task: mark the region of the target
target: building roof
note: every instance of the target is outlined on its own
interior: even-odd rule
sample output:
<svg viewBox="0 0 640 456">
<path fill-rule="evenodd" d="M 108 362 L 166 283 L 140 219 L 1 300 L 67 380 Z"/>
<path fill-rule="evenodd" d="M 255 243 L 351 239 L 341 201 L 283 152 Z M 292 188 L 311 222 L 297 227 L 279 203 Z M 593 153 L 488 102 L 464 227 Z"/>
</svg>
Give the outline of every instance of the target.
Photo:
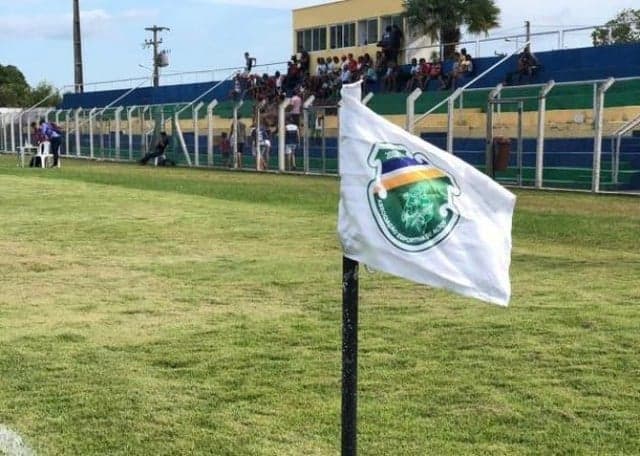
<svg viewBox="0 0 640 456">
<path fill-rule="evenodd" d="M 322 3 L 305 7 L 295 8 L 291 11 L 298 11 L 310 9 L 317 8 L 325 6 L 329 4 L 340 3 L 349 1 L 351 0 L 331 0 L 333 1 L 329 1 Z"/>
</svg>

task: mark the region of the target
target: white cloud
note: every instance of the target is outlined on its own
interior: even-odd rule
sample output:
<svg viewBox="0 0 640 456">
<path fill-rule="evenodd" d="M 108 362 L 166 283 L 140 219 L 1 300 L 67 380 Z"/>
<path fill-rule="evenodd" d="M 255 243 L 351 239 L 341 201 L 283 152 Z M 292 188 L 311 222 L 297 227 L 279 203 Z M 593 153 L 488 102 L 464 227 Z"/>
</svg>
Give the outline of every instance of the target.
<svg viewBox="0 0 640 456">
<path fill-rule="evenodd" d="M 44 15 L 40 14 L 30 15 L 10 15 L 0 17 L 0 37 L 7 39 L 47 39 L 66 40 L 72 38 L 72 14 L 54 14 Z M 115 21 L 144 19 L 158 16 L 158 10 L 131 9 L 122 11 L 114 15 L 102 9 L 81 11 L 81 26 L 83 37 L 99 35 L 109 30 Z"/>
</svg>

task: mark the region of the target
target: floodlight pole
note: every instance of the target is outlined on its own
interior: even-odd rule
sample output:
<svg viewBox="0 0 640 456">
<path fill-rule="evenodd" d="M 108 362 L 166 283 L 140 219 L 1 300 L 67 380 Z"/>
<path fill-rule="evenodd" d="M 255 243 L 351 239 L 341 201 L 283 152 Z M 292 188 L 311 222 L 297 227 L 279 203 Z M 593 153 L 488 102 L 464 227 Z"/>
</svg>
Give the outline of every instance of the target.
<svg viewBox="0 0 640 456">
<path fill-rule="evenodd" d="M 82 52 L 81 39 L 80 16 L 79 0 L 73 0 L 73 30 L 74 52 L 74 83 L 75 93 L 83 93 L 84 89 L 83 76 L 83 71 Z"/>
<path fill-rule="evenodd" d="M 357 452 L 357 366 L 358 340 L 357 336 L 358 328 L 358 275 L 359 263 L 343 255 L 343 320 L 342 363 L 342 456 L 355 456 Z"/>
</svg>

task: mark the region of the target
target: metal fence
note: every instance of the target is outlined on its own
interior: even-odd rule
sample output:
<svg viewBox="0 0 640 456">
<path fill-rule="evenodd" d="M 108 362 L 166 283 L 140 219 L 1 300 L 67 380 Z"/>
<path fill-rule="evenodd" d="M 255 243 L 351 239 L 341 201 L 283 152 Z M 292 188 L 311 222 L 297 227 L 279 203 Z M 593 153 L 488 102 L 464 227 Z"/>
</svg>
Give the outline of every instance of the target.
<svg viewBox="0 0 640 456">
<path fill-rule="evenodd" d="M 481 57 L 490 57 L 509 54 L 520 48 L 528 41 L 537 52 L 592 46 L 591 33 L 597 29 L 602 28 L 607 29 L 607 26 L 589 25 L 584 26 L 560 28 L 556 27 L 539 27 L 547 30 L 538 30 L 528 33 L 523 29 L 523 33 L 515 33 L 497 36 L 479 37 L 472 39 L 467 39 L 451 44 L 459 48 L 466 48 L 468 53 L 476 58 Z M 422 46 L 410 46 L 405 49 L 405 63 L 409 62 L 412 57 L 421 56 L 429 57 L 433 53 L 439 54 L 442 46 L 438 43 Z"/>
<path fill-rule="evenodd" d="M 538 188 L 557 188 L 588 189 L 592 191 L 640 190 L 640 138 L 634 135 L 634 129 L 639 124 L 640 104 L 632 101 L 640 99 L 640 77 L 560 83 L 549 82 L 544 84 L 461 90 L 453 93 L 438 109 L 428 109 L 421 115 L 408 108 L 408 124 L 414 132 L 494 175 L 500 181 Z M 509 139 L 510 156 L 506 163 L 507 169 L 494 169 L 494 153 L 503 139 Z M 409 97 L 408 104 L 419 105 L 421 92 Z"/>
<path fill-rule="evenodd" d="M 580 189 L 594 191 L 640 191 L 640 137 L 633 133 L 640 125 L 640 98 L 640 77 L 603 80 L 545 84 L 458 90 L 443 99 L 416 92 L 407 97 L 407 126 L 413 132 L 494 176 L 498 181 L 522 187 Z M 250 170 L 294 171 L 285 156 L 286 112 L 290 99 L 274 106 L 257 105 L 250 100 L 204 104 L 195 99 L 191 103 L 162 105 L 122 106 L 109 105 L 101 108 L 64 110 L 36 108 L 0 112 L 0 151 L 16 152 L 31 142 L 29 124 L 42 117 L 54 121 L 64 129 L 62 156 L 102 160 L 136 161 L 151 150 L 159 131 L 166 131 L 172 139 L 168 157 L 180 165 L 203 167 L 226 167 Z M 300 143 L 293 154 L 296 173 L 336 175 L 338 171 L 338 126 L 336 106 L 317 106 L 311 97 L 304 102 Z M 251 130 L 266 125 L 272 133 L 268 147 L 252 138 Z M 220 146 L 223 132 L 232 143 L 232 152 L 226 156 Z"/>
</svg>

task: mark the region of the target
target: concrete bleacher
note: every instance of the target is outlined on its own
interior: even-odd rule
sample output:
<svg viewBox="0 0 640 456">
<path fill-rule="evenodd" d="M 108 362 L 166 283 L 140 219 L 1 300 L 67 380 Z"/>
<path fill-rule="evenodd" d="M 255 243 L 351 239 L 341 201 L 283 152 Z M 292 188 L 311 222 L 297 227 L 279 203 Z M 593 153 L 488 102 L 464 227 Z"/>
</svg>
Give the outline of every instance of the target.
<svg viewBox="0 0 640 456">
<path fill-rule="evenodd" d="M 640 43 L 633 43 L 598 47 L 580 48 L 536 53 L 542 67 L 528 83 L 543 83 L 552 79 L 559 82 L 597 80 L 611 77 L 619 78 L 640 76 Z M 189 102 L 217 84 L 213 82 L 185 84 L 154 87 L 142 87 L 134 90 L 117 103 L 121 106 L 182 103 Z M 104 107 L 126 93 L 127 89 L 114 90 L 98 91 L 79 94 L 69 93 L 64 95 L 60 109 Z M 504 81 L 506 74 L 516 68 L 517 56 L 513 56 L 500 67 L 485 76 L 473 84 L 472 88 L 493 87 Z M 216 99 L 220 102 L 228 101 L 232 88 L 232 81 L 226 81 L 201 100 L 206 102 Z M 480 74 L 497 62 L 501 57 L 484 57 L 474 59 L 474 74 Z M 393 97 L 404 97 L 404 94 L 386 94 L 384 98 L 395 106 L 405 108 L 403 103 Z M 446 91 L 435 91 L 434 99 L 445 97 Z M 451 67 L 452 62 L 445 62 L 445 71 Z M 458 85 L 466 83 L 464 78 Z"/>
<path fill-rule="evenodd" d="M 572 179 L 589 189 L 593 151 L 592 131 L 594 92 L 593 80 L 603 80 L 609 77 L 621 78 L 640 77 L 640 43 L 594 47 L 535 53 L 542 67 L 527 84 L 542 84 L 552 79 L 558 82 L 584 81 L 576 84 L 556 86 L 547 97 L 547 138 L 545 142 L 545 185 L 560 186 Z M 475 83 L 457 102 L 454 153 L 475 166 L 484 167 L 485 126 L 488 91 L 505 80 L 505 75 L 516 67 L 517 56 L 512 56 L 507 62 Z M 618 126 L 639 114 L 640 105 L 640 79 L 616 82 L 609 90 L 605 99 L 607 122 L 604 134 L 610 134 Z M 188 103 L 216 85 L 216 82 L 136 89 L 118 102 L 119 106 Z M 622 141 L 620 188 L 640 189 L 640 137 L 626 137 Z M 402 126 L 406 110 L 406 93 L 384 93 L 378 92 L 369 105 L 373 110 Z M 526 138 L 535 137 L 538 87 L 523 87 L 517 85 L 504 87 L 502 97 L 532 97 L 525 101 L 523 119 Z M 337 172 L 337 143 L 334 119 L 328 117 L 324 123 L 330 126 L 324 156 L 317 145 L 312 145 L 310 151 L 313 170 Z M 61 109 L 104 107 L 126 93 L 126 89 L 78 94 L 65 94 Z M 227 80 L 201 100 L 207 102 L 217 98 L 219 104 L 215 111 L 215 129 L 227 131 L 233 112 L 233 102 L 229 97 L 233 84 Z M 442 132 L 446 126 L 446 105 L 435 112 L 423 129 L 425 138 L 443 148 L 445 142 Z M 450 91 L 428 90 L 416 101 L 416 113 L 425 112 L 437 103 L 449 96 Z M 525 179 L 532 178 L 535 153 L 535 140 L 525 139 L 523 156 Z M 611 142 L 608 138 L 603 141 L 603 187 L 610 186 Z M 479 74 L 497 62 L 500 56 L 474 59 L 475 74 Z M 504 105 L 502 109 L 502 117 L 498 120 L 508 127 L 515 124 L 514 106 Z M 246 99 L 239 113 L 245 120 L 252 116 L 253 102 Z M 188 131 L 188 122 L 184 125 L 186 145 L 191 146 L 195 139 Z M 191 110 L 187 109 L 179 117 L 184 121 L 190 121 Z M 511 170 L 503 177 L 507 178 L 513 174 L 513 165 Z M 200 140 L 201 145 L 207 141 L 204 135 Z M 273 156 L 278 153 L 274 143 Z M 512 166 L 516 158 L 512 154 Z"/>
<path fill-rule="evenodd" d="M 537 53 L 532 49 L 541 66 L 532 79 L 523 81 L 523 83 L 543 83 L 552 79 L 557 82 L 584 81 L 604 79 L 609 77 L 622 78 L 640 76 L 640 43 L 631 43 L 607 46 L 570 49 L 541 52 Z M 504 64 L 472 85 L 472 87 L 492 87 L 504 81 L 507 73 L 516 69 L 518 56 L 514 55 L 507 60 Z M 499 61 L 501 57 L 486 57 L 474 59 L 474 74 L 479 75 Z M 451 63 L 447 63 L 444 68 L 450 68 Z"/>
</svg>

